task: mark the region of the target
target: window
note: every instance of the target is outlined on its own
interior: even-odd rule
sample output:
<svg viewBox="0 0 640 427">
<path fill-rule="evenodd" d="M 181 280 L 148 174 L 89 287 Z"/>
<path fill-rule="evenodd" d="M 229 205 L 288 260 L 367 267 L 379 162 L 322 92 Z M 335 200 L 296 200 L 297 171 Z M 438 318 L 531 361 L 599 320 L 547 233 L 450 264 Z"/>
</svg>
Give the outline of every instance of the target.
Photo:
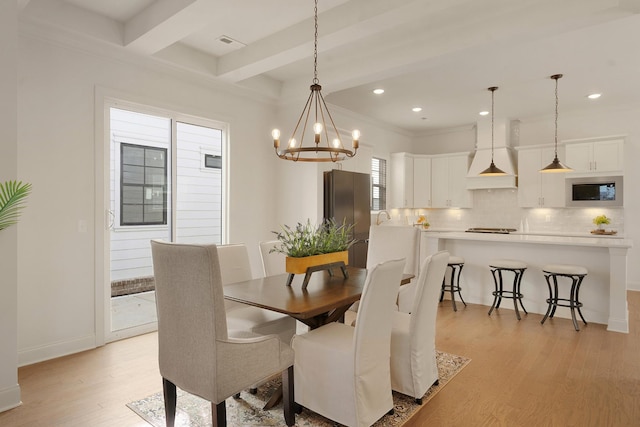
<svg viewBox="0 0 640 427">
<path fill-rule="evenodd" d="M 222 157 L 218 155 L 205 154 L 204 157 L 204 162 L 205 168 L 209 168 L 220 169 L 222 168 Z"/>
<path fill-rule="evenodd" d="M 371 203 L 371 209 L 375 211 L 386 209 L 386 160 L 373 157 L 371 167 L 371 194 L 372 198 Z"/>
<path fill-rule="evenodd" d="M 122 143 L 121 148 L 121 198 L 120 225 L 162 225 L 167 224 L 167 149 Z"/>
</svg>

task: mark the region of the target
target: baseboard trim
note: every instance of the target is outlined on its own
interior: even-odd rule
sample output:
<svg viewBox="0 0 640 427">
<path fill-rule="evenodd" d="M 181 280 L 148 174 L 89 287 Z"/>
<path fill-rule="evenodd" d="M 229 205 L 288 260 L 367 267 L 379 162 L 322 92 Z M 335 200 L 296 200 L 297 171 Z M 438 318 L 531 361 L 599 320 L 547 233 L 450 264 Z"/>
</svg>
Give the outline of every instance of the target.
<svg viewBox="0 0 640 427">
<path fill-rule="evenodd" d="M 628 281 L 627 284 L 627 290 L 636 291 L 640 291 L 640 281 Z"/>
<path fill-rule="evenodd" d="M 21 399 L 20 393 L 21 393 L 19 384 L 0 390 L 0 412 L 3 412 L 12 409 L 21 405 L 22 404 Z"/>
<path fill-rule="evenodd" d="M 18 351 L 18 366 L 21 367 L 48 360 L 96 348 L 96 338 L 94 334 L 75 339 L 32 348 Z"/>
</svg>

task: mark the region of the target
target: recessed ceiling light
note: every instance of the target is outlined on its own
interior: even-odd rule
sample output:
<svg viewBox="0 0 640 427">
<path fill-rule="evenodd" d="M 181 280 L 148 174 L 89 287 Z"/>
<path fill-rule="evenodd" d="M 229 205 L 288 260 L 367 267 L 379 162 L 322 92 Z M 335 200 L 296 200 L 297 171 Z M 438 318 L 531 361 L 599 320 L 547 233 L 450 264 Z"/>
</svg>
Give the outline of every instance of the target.
<svg viewBox="0 0 640 427">
<path fill-rule="evenodd" d="M 379 95 L 384 93 L 385 92 L 384 89 L 378 88 L 379 89 L 375 89 L 374 88 L 373 93 Z"/>
<path fill-rule="evenodd" d="M 592 93 L 594 94 L 589 94 L 587 97 L 590 99 L 597 99 L 602 96 L 601 95 L 600 93 Z"/>
<path fill-rule="evenodd" d="M 422 108 L 420 107 L 413 107 L 412 110 L 414 112 L 418 112 L 422 111 Z"/>
<path fill-rule="evenodd" d="M 487 111 L 482 111 L 478 113 L 480 114 L 478 115 L 485 116 L 489 114 L 489 112 Z"/>
</svg>

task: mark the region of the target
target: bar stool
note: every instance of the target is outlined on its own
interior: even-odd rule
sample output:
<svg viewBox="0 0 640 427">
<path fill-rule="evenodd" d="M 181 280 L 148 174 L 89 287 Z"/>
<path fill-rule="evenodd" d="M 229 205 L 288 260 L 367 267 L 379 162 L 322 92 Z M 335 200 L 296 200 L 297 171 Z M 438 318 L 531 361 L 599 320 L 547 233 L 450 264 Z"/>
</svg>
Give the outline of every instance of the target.
<svg viewBox="0 0 640 427">
<path fill-rule="evenodd" d="M 581 311 L 582 304 L 579 300 L 579 292 L 580 286 L 584 278 L 587 274 L 588 270 L 581 266 L 561 264 L 550 264 L 543 266 L 543 273 L 548 285 L 550 298 L 546 300 L 548 304 L 547 312 L 541 322 L 542 325 L 549 316 L 553 319 L 557 306 L 570 307 L 572 319 L 576 332 L 580 330 L 576 319 L 575 312 L 576 308 L 585 326 L 587 323 Z M 558 277 L 565 277 L 572 280 L 571 288 L 569 298 L 559 298 L 558 287 Z M 552 286 L 550 278 L 553 278 L 553 288 Z"/>
<path fill-rule="evenodd" d="M 494 309 L 499 308 L 502 298 L 508 298 L 513 299 L 516 316 L 518 320 L 522 320 L 518 308 L 518 301 L 526 315 L 528 313 L 522 303 L 522 299 L 523 295 L 520 291 L 521 282 L 524 271 L 527 269 L 527 264 L 521 261 L 504 259 L 498 259 L 490 262 L 489 266 L 494 279 L 495 289 L 492 293 L 494 300 L 491 308 L 488 313 L 490 316 Z M 512 290 L 505 290 L 503 286 L 503 272 L 513 272 L 514 276 Z"/>
<path fill-rule="evenodd" d="M 451 277 L 450 282 L 447 286 L 446 282 L 446 278 L 443 278 L 440 297 L 439 301 L 442 303 L 445 291 L 450 292 L 452 304 L 454 311 L 458 311 L 457 310 L 455 299 L 455 292 L 458 292 L 460 299 L 466 307 L 466 302 L 464 301 L 460 292 L 460 278 L 461 272 L 464 266 L 464 258 L 455 256 L 450 256 L 447 267 L 451 268 Z M 457 274 L 457 280 L 456 277 L 456 272 Z"/>
</svg>

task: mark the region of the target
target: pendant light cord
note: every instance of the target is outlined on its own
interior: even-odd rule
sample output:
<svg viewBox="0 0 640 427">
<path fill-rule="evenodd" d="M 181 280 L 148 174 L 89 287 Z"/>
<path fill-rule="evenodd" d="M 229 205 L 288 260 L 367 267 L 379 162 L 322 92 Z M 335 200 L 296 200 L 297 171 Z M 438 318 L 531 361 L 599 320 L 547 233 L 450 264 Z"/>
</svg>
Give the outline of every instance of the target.
<svg viewBox="0 0 640 427">
<path fill-rule="evenodd" d="M 315 0 L 314 15 L 315 22 L 314 45 L 314 76 L 313 83 L 318 85 L 319 81 L 317 77 L 317 56 L 318 34 L 318 0 Z"/>
<path fill-rule="evenodd" d="M 558 142 L 558 79 L 562 76 L 560 75 L 555 78 L 555 157 L 557 160 L 558 156 L 558 152 L 557 148 Z"/>
<path fill-rule="evenodd" d="M 493 165 L 494 161 L 494 96 L 495 90 L 498 88 L 490 88 L 491 92 L 492 99 L 491 112 L 491 140 L 492 144 L 491 149 L 491 162 Z"/>
</svg>

